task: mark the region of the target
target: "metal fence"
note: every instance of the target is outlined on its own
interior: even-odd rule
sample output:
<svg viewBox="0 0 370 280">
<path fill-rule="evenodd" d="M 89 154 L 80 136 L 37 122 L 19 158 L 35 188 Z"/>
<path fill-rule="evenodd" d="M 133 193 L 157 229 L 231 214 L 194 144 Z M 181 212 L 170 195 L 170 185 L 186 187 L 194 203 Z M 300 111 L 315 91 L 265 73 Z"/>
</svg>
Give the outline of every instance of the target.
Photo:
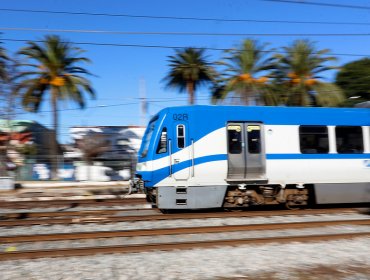
<svg viewBox="0 0 370 280">
<path fill-rule="evenodd" d="M 81 181 L 90 180 L 99 181 L 122 180 L 128 180 L 133 174 L 135 169 L 136 161 L 134 157 L 129 159 L 104 160 L 94 161 L 89 164 L 81 160 L 74 160 L 67 159 L 61 156 L 51 158 L 43 156 L 45 157 L 39 157 L 27 158 L 22 164 L 18 164 L 16 168 L 8 171 L 8 176 L 14 177 L 16 181 L 30 181 L 51 180 L 51 170 L 53 161 L 57 167 L 57 179 L 63 181 Z"/>
</svg>

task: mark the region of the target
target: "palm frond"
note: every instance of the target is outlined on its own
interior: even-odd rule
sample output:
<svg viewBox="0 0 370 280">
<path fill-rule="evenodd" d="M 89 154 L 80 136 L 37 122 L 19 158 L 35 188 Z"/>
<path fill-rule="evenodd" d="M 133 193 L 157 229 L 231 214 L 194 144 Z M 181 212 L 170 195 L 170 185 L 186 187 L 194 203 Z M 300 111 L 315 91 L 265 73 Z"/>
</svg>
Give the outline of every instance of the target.
<svg viewBox="0 0 370 280">
<path fill-rule="evenodd" d="M 47 90 L 53 88 L 57 91 L 59 100 L 69 100 L 76 102 L 80 105 L 84 105 L 84 101 L 81 100 L 84 92 L 86 92 L 93 97 L 96 96 L 92 88 L 89 81 L 85 78 L 76 74 L 89 75 L 93 75 L 87 70 L 77 64 L 81 63 L 90 62 L 89 58 L 78 56 L 84 52 L 82 49 L 73 46 L 68 42 L 64 41 L 58 36 L 53 35 L 51 36 L 46 36 L 44 45 L 34 42 L 28 42 L 27 46 L 21 49 L 19 53 L 33 62 L 31 63 L 28 62 L 20 64 L 26 69 L 34 68 L 38 70 L 25 70 L 18 75 L 17 78 L 24 81 L 20 83 L 18 90 L 22 89 L 25 93 L 24 98 L 30 101 L 45 94 L 40 95 L 40 89 Z M 61 83 L 60 85 L 54 84 L 55 77 L 59 79 Z M 31 103 L 27 100 L 26 105 Z M 28 87 L 28 90 L 24 90 Z"/>
<path fill-rule="evenodd" d="M 165 83 L 165 87 L 169 89 L 176 89 L 181 92 L 189 91 L 189 85 L 191 85 L 191 91 L 194 92 L 200 87 L 210 84 L 216 79 L 217 73 L 209 61 L 208 63 L 208 58 L 205 54 L 205 49 L 189 48 L 191 47 L 180 50 L 175 50 L 175 55 L 168 56 L 168 65 L 170 69 L 169 73 L 167 75 L 163 80 Z"/>
</svg>

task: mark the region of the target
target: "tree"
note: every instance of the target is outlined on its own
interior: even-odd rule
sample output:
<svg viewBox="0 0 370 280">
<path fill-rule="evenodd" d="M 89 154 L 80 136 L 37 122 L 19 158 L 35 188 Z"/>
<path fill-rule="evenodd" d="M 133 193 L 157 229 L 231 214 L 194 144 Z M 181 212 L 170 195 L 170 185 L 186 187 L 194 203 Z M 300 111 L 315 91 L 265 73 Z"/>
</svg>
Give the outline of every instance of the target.
<svg viewBox="0 0 370 280">
<path fill-rule="evenodd" d="M 271 93 L 268 83 L 269 77 L 266 71 L 270 70 L 274 68 L 274 59 L 268 54 L 269 52 L 266 48 L 267 44 L 259 44 L 256 40 L 246 39 L 239 48 L 227 50 L 226 55 L 218 64 L 225 67 L 224 73 L 219 80 L 219 84 L 214 88 L 213 95 L 213 101 L 217 102 L 231 96 L 237 99 L 237 104 L 241 102 L 248 105 L 264 104 L 269 105 L 277 105 L 278 102 Z M 232 96 L 234 94 L 237 96 Z"/>
<path fill-rule="evenodd" d="M 342 88 L 347 98 L 347 100 L 342 104 L 345 106 L 353 106 L 354 104 L 370 100 L 370 58 L 365 58 L 359 60 L 348 63 L 342 66 L 336 76 L 335 83 L 341 88 Z"/>
<path fill-rule="evenodd" d="M 93 162 L 95 158 L 105 152 L 109 151 L 110 147 L 110 143 L 107 139 L 106 135 L 94 133 L 90 132 L 85 136 L 77 142 L 77 148 L 78 148 L 82 151 L 83 157 L 87 165 L 93 165 Z"/>
<path fill-rule="evenodd" d="M 333 84 L 325 83 L 321 81 L 321 73 L 336 68 L 332 66 L 326 66 L 327 62 L 336 60 L 336 58 L 331 56 L 327 56 L 329 49 L 317 50 L 313 42 L 306 40 L 296 40 L 289 46 L 283 48 L 284 53 L 274 55 L 278 60 L 278 66 L 274 73 L 275 83 L 277 86 L 282 88 L 288 93 L 285 97 L 287 105 L 300 106 L 314 105 L 319 106 L 337 106 L 343 99 L 343 95 L 340 89 Z"/>
<path fill-rule="evenodd" d="M 7 80 L 8 76 L 7 71 L 7 62 L 9 59 L 6 53 L 4 48 L 0 46 L 0 82 L 3 83 Z"/>
<path fill-rule="evenodd" d="M 189 99 L 189 104 L 193 105 L 195 102 L 195 93 L 198 88 L 207 84 L 211 84 L 215 77 L 216 73 L 210 62 L 208 62 L 203 49 L 197 49 L 189 47 L 182 50 L 176 50 L 176 54 L 173 56 L 169 56 L 169 63 L 170 71 L 164 79 L 167 88 L 175 88 L 182 92 L 187 91 Z"/>
<path fill-rule="evenodd" d="M 20 50 L 19 54 L 24 56 L 32 62 L 22 64 L 27 70 L 18 75 L 20 81 L 15 91 L 21 94 L 23 107 L 27 110 L 33 112 L 37 112 L 47 93 L 50 95 L 50 105 L 52 109 L 53 129 L 51 144 L 51 157 L 56 157 L 58 153 L 57 138 L 59 122 L 58 115 L 58 103 L 61 101 L 70 100 L 77 103 L 82 109 L 85 104 L 83 93 L 85 92 L 94 97 L 94 91 L 89 82 L 83 75 L 91 75 L 88 71 L 77 64 L 91 61 L 85 57 L 80 56 L 84 51 L 70 43 L 62 41 L 60 37 L 54 35 L 52 36 L 46 36 L 43 43 L 38 43 L 30 41 L 27 46 Z M 52 160 L 52 179 L 57 179 L 57 165 L 56 161 Z"/>
<path fill-rule="evenodd" d="M 9 81 L 8 68 L 8 64 L 9 58 L 6 53 L 5 49 L 0 46 L 0 99 L 1 103 L 5 103 L 6 98 L 5 98 L 7 95 L 6 90 L 8 86 Z M 8 141 L 1 141 L 0 144 L 0 176 L 6 176 L 7 174 L 7 159 L 6 161 L 7 155 L 7 151 Z M 7 116 L 5 111 L 6 107 L 2 108 L 1 109 L 1 113 L 5 116 Z"/>
</svg>

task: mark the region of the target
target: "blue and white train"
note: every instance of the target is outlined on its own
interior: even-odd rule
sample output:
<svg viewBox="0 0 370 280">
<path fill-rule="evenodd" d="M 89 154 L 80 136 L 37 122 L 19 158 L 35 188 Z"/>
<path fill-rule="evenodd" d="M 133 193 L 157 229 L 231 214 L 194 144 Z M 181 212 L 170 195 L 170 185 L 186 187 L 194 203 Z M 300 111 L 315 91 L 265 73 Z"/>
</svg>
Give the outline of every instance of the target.
<svg viewBox="0 0 370 280">
<path fill-rule="evenodd" d="M 161 209 L 192 209 L 229 207 L 244 207 L 252 205 L 275 204 L 284 204 L 289 208 L 303 207 L 312 201 L 319 204 L 342 203 L 370 203 L 370 109 L 269 107 L 217 106 L 184 106 L 163 109 L 151 119 L 146 130 L 138 157 L 137 172 L 134 184 L 144 190 L 148 199 Z"/>
</svg>

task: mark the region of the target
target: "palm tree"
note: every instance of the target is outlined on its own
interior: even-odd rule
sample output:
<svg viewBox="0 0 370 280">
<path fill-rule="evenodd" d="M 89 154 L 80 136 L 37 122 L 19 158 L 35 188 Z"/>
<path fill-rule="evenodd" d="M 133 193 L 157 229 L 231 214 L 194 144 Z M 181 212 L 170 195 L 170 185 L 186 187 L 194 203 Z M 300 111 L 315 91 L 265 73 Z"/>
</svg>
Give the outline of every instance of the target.
<svg viewBox="0 0 370 280">
<path fill-rule="evenodd" d="M 5 49 L 0 46 L 0 95 L 3 99 L 5 88 L 8 82 L 8 74 L 7 63 L 9 59 L 5 51 Z M 1 143 L 0 152 L 0 176 L 6 176 L 7 174 L 6 167 L 7 169 L 6 162 L 6 152 L 7 154 L 6 148 L 3 148 L 8 144 L 6 143 Z"/>
<path fill-rule="evenodd" d="M 176 50 L 176 54 L 168 57 L 169 61 L 170 72 L 168 74 L 164 79 L 167 88 L 175 88 L 182 92 L 187 91 L 189 99 L 189 104 L 193 105 L 195 102 L 195 92 L 199 87 L 207 84 L 211 84 L 217 74 L 214 69 L 208 61 L 203 49 L 197 49 L 189 47 L 181 50 Z"/>
<path fill-rule="evenodd" d="M 95 96 L 94 91 L 89 82 L 83 75 L 90 74 L 87 70 L 79 66 L 78 63 L 85 62 L 89 62 L 89 59 L 80 56 L 84 51 L 77 47 L 72 46 L 69 42 L 63 42 L 59 36 L 51 35 L 53 36 L 46 36 L 44 43 L 28 42 L 28 45 L 20 50 L 19 54 L 26 56 L 32 63 L 21 64 L 28 69 L 17 76 L 21 79 L 15 91 L 22 95 L 22 104 L 25 109 L 32 112 L 37 112 L 47 93 L 50 95 L 50 105 L 52 109 L 53 129 L 50 152 L 52 157 L 58 154 L 57 138 L 59 122 L 58 117 L 58 102 L 66 100 L 70 100 L 77 103 L 82 109 L 85 104 L 83 93 L 86 92 L 93 97 Z M 52 179 L 57 179 L 57 169 L 56 162 L 52 159 Z"/>
<path fill-rule="evenodd" d="M 306 40 L 296 40 L 289 46 L 283 48 L 285 54 L 276 54 L 275 56 L 278 60 L 278 66 L 274 74 L 276 84 L 283 88 L 288 93 L 286 96 L 286 104 L 298 106 L 316 105 L 323 106 L 334 106 L 343 100 L 343 94 L 339 88 L 332 84 L 322 82 L 320 74 L 329 70 L 336 69 L 336 67 L 330 66 L 326 66 L 326 62 L 335 61 L 336 57 L 327 56 L 329 49 L 317 50 L 313 42 Z"/>
<path fill-rule="evenodd" d="M 274 68 L 274 59 L 268 53 L 271 51 L 266 49 L 267 44 L 260 44 L 255 40 L 245 39 L 239 48 L 227 50 L 226 55 L 218 64 L 222 66 L 226 67 L 224 74 L 219 81 L 219 85 L 214 88 L 213 95 L 213 101 L 217 102 L 231 96 L 238 99 L 237 103 L 240 103 L 240 99 L 244 104 L 250 105 L 261 104 L 274 105 L 278 102 L 271 94 L 268 83 L 269 77 L 266 71 L 270 70 Z"/>
<path fill-rule="evenodd" d="M 8 68 L 8 64 L 7 64 L 10 60 L 10 59 L 6 53 L 5 49 L 4 48 L 0 46 L 0 80 L 1 84 L 4 84 L 8 82 L 9 77 Z M 0 43 L 1 45 L 1 41 Z"/>
</svg>

